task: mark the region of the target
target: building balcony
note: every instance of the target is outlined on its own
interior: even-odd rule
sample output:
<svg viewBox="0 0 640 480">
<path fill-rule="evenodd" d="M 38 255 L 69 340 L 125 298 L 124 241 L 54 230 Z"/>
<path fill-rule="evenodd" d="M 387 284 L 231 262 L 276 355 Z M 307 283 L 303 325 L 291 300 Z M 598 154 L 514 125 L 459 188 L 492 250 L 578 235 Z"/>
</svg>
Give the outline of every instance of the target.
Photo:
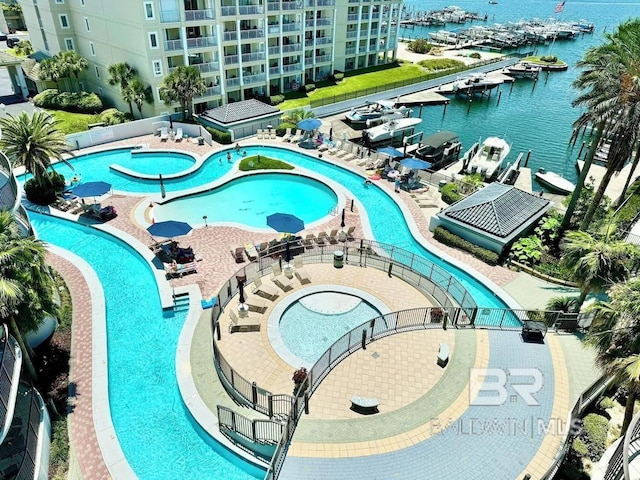
<svg viewBox="0 0 640 480">
<path fill-rule="evenodd" d="M 180 11 L 178 10 L 161 10 L 160 13 L 160 22 L 163 23 L 176 23 L 181 21 L 180 15 Z"/>
<path fill-rule="evenodd" d="M 326 17 L 322 17 L 324 18 L 316 18 L 316 26 L 329 26 L 333 24 L 333 22 L 332 18 Z"/>
<path fill-rule="evenodd" d="M 201 73 L 205 73 L 216 72 L 219 70 L 219 62 L 213 61 L 214 62 L 209 62 L 189 65 L 189 66 L 197 68 Z M 169 67 L 168 71 L 170 73 L 176 70 L 177 66 L 175 67 Z"/>
<path fill-rule="evenodd" d="M 346 34 L 346 38 L 357 38 L 358 36 L 358 32 L 357 30 L 353 30 L 351 31 L 347 31 Z"/>
<path fill-rule="evenodd" d="M 240 33 L 241 39 L 253 39 L 264 38 L 264 29 L 259 29 L 255 29 L 245 30 L 241 30 Z"/>
<path fill-rule="evenodd" d="M 221 94 L 221 88 L 220 85 L 212 87 L 208 87 L 204 93 L 196 98 L 203 98 L 222 95 Z"/>
<path fill-rule="evenodd" d="M 279 66 L 275 67 L 270 67 L 269 70 L 269 74 L 272 75 L 279 75 L 281 74 L 281 70 Z"/>
<path fill-rule="evenodd" d="M 182 39 L 178 39 L 174 40 L 165 40 L 164 45 L 164 50 L 167 51 L 183 50 L 183 44 Z"/>
<path fill-rule="evenodd" d="M 239 55 L 225 55 L 224 58 L 224 64 L 225 66 L 237 64 L 239 63 Z"/>
<path fill-rule="evenodd" d="M 288 10 L 286 11 L 295 10 L 299 10 L 303 9 L 303 2 L 300 0 L 296 1 L 283 1 L 282 4 L 282 10 Z"/>
<path fill-rule="evenodd" d="M 241 55 L 242 61 L 243 62 L 250 62 L 261 61 L 265 60 L 266 56 L 265 52 L 261 52 L 247 53 Z"/>
<path fill-rule="evenodd" d="M 226 41 L 233 41 L 237 40 L 238 36 L 237 32 L 235 31 L 231 31 L 227 32 L 224 32 L 223 35 L 223 40 Z"/>
<path fill-rule="evenodd" d="M 230 78 L 226 79 L 226 84 L 227 88 L 230 88 L 240 86 L 240 79 L 238 78 Z"/>
<path fill-rule="evenodd" d="M 214 46 L 218 45 L 217 44 L 215 36 L 208 36 L 206 37 L 191 38 L 187 39 L 187 48 L 204 48 Z"/>
<path fill-rule="evenodd" d="M 221 9 L 221 16 L 236 16 L 236 7 L 234 6 L 222 6 Z"/>
<path fill-rule="evenodd" d="M 301 51 L 302 49 L 302 45 L 301 43 L 298 43 L 294 44 L 282 45 L 282 51 L 283 53 L 287 53 Z"/>
<path fill-rule="evenodd" d="M 276 34 L 280 34 L 281 29 L 280 26 L 281 25 L 269 25 L 268 24 L 267 29 L 269 35 Z"/>
<path fill-rule="evenodd" d="M 301 31 L 302 26 L 301 23 L 294 23 L 296 22 L 292 23 L 283 24 L 282 28 L 283 32 L 290 32 Z"/>
<path fill-rule="evenodd" d="M 9 433 L 13 420 L 22 362 L 22 356 L 21 351 L 16 341 L 8 333 L 6 326 L 0 326 L 0 446 Z"/>
<path fill-rule="evenodd" d="M 332 56 L 330 55 L 322 55 L 320 56 L 316 56 L 315 58 L 315 62 L 313 63 L 322 63 L 331 62 L 332 60 Z"/>
<path fill-rule="evenodd" d="M 192 21 L 196 21 L 215 20 L 215 11 L 212 9 L 204 9 L 202 10 L 185 10 L 185 19 L 187 22 Z"/>
<path fill-rule="evenodd" d="M 331 44 L 334 42 L 333 41 L 332 37 L 317 37 L 315 40 L 316 45 L 322 45 Z"/>
<path fill-rule="evenodd" d="M 244 85 L 249 85 L 266 82 L 266 74 L 264 73 L 259 73 L 261 74 L 248 75 L 244 75 L 243 77 L 243 81 Z"/>
<path fill-rule="evenodd" d="M 359 18 L 359 14 L 348 14 L 347 19 L 347 21 L 358 21 L 360 17 Z"/>
<path fill-rule="evenodd" d="M 283 64 L 282 69 L 283 73 L 294 72 L 299 71 L 302 69 L 302 65 L 299 63 L 296 64 L 284 65 Z"/>
<path fill-rule="evenodd" d="M 242 15 L 254 15 L 263 14 L 264 12 L 264 6 L 262 5 L 240 5 L 239 8 L 239 14 Z"/>
<path fill-rule="evenodd" d="M 280 9 L 280 2 L 268 2 L 267 6 L 267 10 L 271 12 L 272 11 L 279 11 Z"/>
<path fill-rule="evenodd" d="M 349 48 L 345 48 L 345 55 L 354 55 L 356 53 L 357 49 L 355 47 L 351 47 Z"/>
<path fill-rule="evenodd" d="M 270 56 L 273 55 L 280 55 L 281 51 L 281 47 L 279 46 L 268 47 L 268 52 Z"/>
</svg>

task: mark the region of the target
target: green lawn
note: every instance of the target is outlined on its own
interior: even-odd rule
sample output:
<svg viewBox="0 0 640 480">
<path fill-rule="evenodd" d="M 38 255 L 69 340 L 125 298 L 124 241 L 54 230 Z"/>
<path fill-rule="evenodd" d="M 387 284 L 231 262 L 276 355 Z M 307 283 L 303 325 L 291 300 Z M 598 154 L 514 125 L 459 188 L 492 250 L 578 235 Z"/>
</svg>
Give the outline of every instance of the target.
<svg viewBox="0 0 640 480">
<path fill-rule="evenodd" d="M 318 88 L 306 95 L 297 92 L 285 95 L 287 99 L 282 103 L 277 106 L 284 111 L 309 105 L 310 99 L 320 99 L 380 86 L 400 81 L 413 79 L 424 75 L 423 67 L 413 64 L 401 64 L 401 65 L 360 74 L 361 71 L 353 72 L 358 75 L 350 76 L 345 75 L 345 78 L 337 84 L 332 84 Z"/>
<path fill-rule="evenodd" d="M 66 134 L 70 134 L 89 130 L 88 124 L 91 124 L 100 122 L 100 114 L 93 115 L 89 114 L 74 113 L 57 110 L 47 110 L 47 112 L 56 119 L 60 121 L 58 128 Z"/>
</svg>

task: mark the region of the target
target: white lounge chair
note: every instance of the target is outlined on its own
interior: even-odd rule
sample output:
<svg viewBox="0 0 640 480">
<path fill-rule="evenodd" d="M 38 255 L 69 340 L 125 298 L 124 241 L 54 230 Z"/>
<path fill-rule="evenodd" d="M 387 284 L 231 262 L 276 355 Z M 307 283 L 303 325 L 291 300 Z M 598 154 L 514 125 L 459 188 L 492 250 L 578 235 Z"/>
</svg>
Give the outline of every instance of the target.
<svg viewBox="0 0 640 480">
<path fill-rule="evenodd" d="M 339 150 L 340 152 L 340 147 L 342 146 L 342 142 L 341 141 L 337 141 L 332 148 L 331 148 L 326 152 L 332 155 L 336 154 Z"/>
<path fill-rule="evenodd" d="M 179 127 L 178 129 L 177 127 L 176 133 L 174 139 L 174 141 L 181 141 L 183 138 L 183 129 Z"/>
<path fill-rule="evenodd" d="M 277 135 L 276 130 L 275 128 L 271 128 L 269 133 L 269 137 L 271 140 L 275 140 L 277 139 Z"/>
<path fill-rule="evenodd" d="M 245 316 L 239 317 L 233 309 L 229 309 L 229 314 L 231 321 L 229 328 L 230 333 L 241 332 L 260 331 L 260 317 L 254 315 L 248 314 Z"/>
<path fill-rule="evenodd" d="M 164 264 L 165 271 L 168 277 L 180 277 L 186 274 L 193 273 L 197 273 L 197 267 L 196 262 L 187 262 L 189 263 L 181 264 L 174 263 L 168 264 Z"/>
<path fill-rule="evenodd" d="M 301 284 L 311 283 L 311 280 L 309 274 L 303 266 L 303 257 L 295 257 L 294 259 L 295 275 L 299 280 Z"/>
<path fill-rule="evenodd" d="M 164 126 L 166 127 L 161 127 L 160 132 L 160 137 L 161 141 L 167 141 L 169 137 L 169 134 L 168 127 Z"/>
<path fill-rule="evenodd" d="M 251 311 L 262 312 L 267 309 L 267 304 L 265 299 L 261 297 L 257 296 L 247 296 L 245 299 L 245 303 Z"/>
<path fill-rule="evenodd" d="M 300 130 L 298 130 L 293 136 L 290 141 L 292 143 L 297 143 L 301 140 L 303 136 L 303 132 Z"/>
<path fill-rule="evenodd" d="M 257 129 L 257 139 L 263 139 L 263 133 L 262 129 Z"/>
<path fill-rule="evenodd" d="M 293 288 L 293 283 L 291 279 L 285 276 L 280 267 L 279 263 L 275 263 L 271 265 L 272 271 L 272 275 L 271 280 L 277 285 L 285 291 Z"/>
<path fill-rule="evenodd" d="M 253 287 L 253 293 L 258 295 L 265 296 L 272 300 L 278 296 L 279 290 L 275 286 L 268 284 L 263 284 L 261 278 L 262 277 L 255 277 L 252 279 Z"/>
<path fill-rule="evenodd" d="M 282 141 L 287 142 L 291 139 L 293 135 L 292 136 L 291 128 L 286 128 L 286 130 L 284 136 L 282 137 Z"/>
</svg>

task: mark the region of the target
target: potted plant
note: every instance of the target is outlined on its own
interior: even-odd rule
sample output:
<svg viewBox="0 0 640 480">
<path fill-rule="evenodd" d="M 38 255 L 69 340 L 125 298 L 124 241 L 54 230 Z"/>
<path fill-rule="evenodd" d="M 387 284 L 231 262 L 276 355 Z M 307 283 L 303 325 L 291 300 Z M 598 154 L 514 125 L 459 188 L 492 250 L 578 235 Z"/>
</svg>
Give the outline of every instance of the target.
<svg viewBox="0 0 640 480">
<path fill-rule="evenodd" d="M 301 367 L 294 372 L 292 379 L 295 385 L 294 388 L 294 395 L 299 395 L 303 393 L 305 389 L 305 384 L 308 377 L 308 372 L 305 367 Z"/>
<path fill-rule="evenodd" d="M 432 323 L 438 323 L 442 322 L 444 315 L 444 313 L 442 309 L 438 307 L 436 307 L 431 309 L 431 317 Z"/>
</svg>

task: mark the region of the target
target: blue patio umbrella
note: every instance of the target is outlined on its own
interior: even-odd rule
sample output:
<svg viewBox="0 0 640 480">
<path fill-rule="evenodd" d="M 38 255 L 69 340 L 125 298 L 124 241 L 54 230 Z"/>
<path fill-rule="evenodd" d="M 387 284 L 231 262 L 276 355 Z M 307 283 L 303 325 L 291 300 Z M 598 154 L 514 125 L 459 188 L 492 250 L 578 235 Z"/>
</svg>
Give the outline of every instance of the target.
<svg viewBox="0 0 640 480">
<path fill-rule="evenodd" d="M 304 229 L 304 221 L 294 215 L 283 213 L 275 213 L 267 217 L 267 225 L 279 232 L 284 233 L 296 233 Z"/>
<path fill-rule="evenodd" d="M 192 230 L 192 226 L 185 222 L 171 220 L 155 223 L 149 226 L 147 230 L 152 236 L 156 236 L 170 238 L 188 234 Z"/>
<path fill-rule="evenodd" d="M 82 183 L 77 186 L 72 190 L 73 194 L 81 198 L 102 196 L 110 191 L 112 187 L 110 183 L 99 181 L 95 182 L 90 182 Z"/>
<path fill-rule="evenodd" d="M 313 118 L 309 118 L 307 119 L 301 120 L 301 121 L 297 123 L 297 128 L 298 128 L 305 131 L 312 131 L 318 129 L 322 124 L 322 123 L 319 119 Z"/>
<path fill-rule="evenodd" d="M 393 158 L 396 157 L 403 157 L 406 155 L 401 151 L 392 147 L 385 147 L 377 150 L 378 154 L 379 153 L 385 154 Z"/>
<path fill-rule="evenodd" d="M 400 164 L 404 167 L 411 169 L 427 169 L 431 167 L 431 163 L 419 159 L 413 158 L 406 158 L 408 159 L 401 160 Z"/>
</svg>

